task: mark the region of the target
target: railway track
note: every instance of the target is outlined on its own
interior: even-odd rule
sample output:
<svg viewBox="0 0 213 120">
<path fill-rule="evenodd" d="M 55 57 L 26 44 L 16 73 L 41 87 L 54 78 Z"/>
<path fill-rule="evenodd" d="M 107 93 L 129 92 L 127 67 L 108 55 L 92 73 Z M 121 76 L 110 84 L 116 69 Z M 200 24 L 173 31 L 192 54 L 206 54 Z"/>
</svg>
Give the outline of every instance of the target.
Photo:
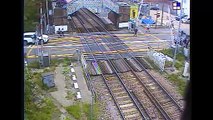
<svg viewBox="0 0 213 120">
<path fill-rule="evenodd" d="M 116 70 L 113 66 L 111 62 L 105 54 L 102 54 L 105 56 L 107 60 L 111 65 L 113 69 L 111 70 L 115 71 L 115 74 L 113 75 L 117 76 L 113 78 L 114 81 L 116 77 L 118 80 L 112 84 L 111 83 L 110 77 L 108 76 L 103 75 L 101 71 L 101 75 L 112 97 L 122 117 L 122 119 L 126 120 L 133 119 L 145 119 L 145 117 L 142 112 L 135 100 L 132 96 L 129 91 L 124 84 L 121 79 Z M 81 22 L 83 27 L 84 27 L 87 32 L 89 32 L 88 29 L 87 30 L 85 26 L 83 26 L 83 22 L 77 17 L 80 22 Z M 103 53 L 103 52 L 98 43 L 94 39 L 94 41 L 102 52 Z M 92 51 L 89 45 L 87 44 L 86 45 L 90 51 L 91 53 Z M 93 59 L 95 63 L 98 63 L 94 55 L 93 56 L 94 59 Z M 116 89 L 114 88 L 113 85 L 116 85 L 120 88 Z M 88 43 L 88 40 L 86 39 L 83 40 L 87 42 L 86 43 Z M 130 106 L 131 108 L 131 109 L 129 108 Z M 122 91 L 122 95 L 121 93 Z"/>
<path fill-rule="evenodd" d="M 146 91 L 153 100 L 154 98 L 155 105 L 158 106 L 159 109 L 163 115 L 166 119 L 172 119 L 177 120 L 179 119 L 182 112 L 182 108 L 180 106 L 176 101 L 171 95 L 169 95 L 168 91 L 165 90 L 160 83 L 155 80 L 152 75 L 148 73 L 142 64 L 135 58 L 131 55 L 133 60 L 135 60 L 135 62 L 131 62 L 135 67 L 132 66 L 129 68 L 133 67 L 132 71 L 132 72 L 139 81 L 140 81 L 141 85 L 143 85 Z M 142 80 L 133 70 L 134 68 L 136 72 L 137 71 L 141 71 L 143 69 L 149 78 L 146 82 L 142 81 Z M 138 63 L 138 65 L 136 68 L 136 64 Z M 123 57 L 120 54 L 121 58 Z M 112 48 L 112 45 L 111 46 Z M 139 66 L 141 67 L 138 67 Z"/>
</svg>

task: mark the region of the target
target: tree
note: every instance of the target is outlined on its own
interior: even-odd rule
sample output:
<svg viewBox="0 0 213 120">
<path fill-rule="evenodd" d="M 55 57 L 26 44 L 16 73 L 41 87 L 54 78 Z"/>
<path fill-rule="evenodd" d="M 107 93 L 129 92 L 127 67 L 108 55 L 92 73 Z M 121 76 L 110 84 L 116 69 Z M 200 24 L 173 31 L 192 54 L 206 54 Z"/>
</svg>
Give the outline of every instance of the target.
<svg viewBox="0 0 213 120">
<path fill-rule="evenodd" d="M 24 0 L 24 31 L 35 31 L 35 27 L 36 28 L 35 26 L 39 23 L 39 3 L 43 1 L 41 0 Z"/>
</svg>

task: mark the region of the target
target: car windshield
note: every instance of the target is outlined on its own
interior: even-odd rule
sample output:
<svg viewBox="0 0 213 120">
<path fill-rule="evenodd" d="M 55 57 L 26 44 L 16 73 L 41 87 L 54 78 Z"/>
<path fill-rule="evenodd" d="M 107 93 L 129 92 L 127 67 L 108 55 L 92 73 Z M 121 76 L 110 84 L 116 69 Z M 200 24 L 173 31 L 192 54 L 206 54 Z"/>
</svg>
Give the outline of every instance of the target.
<svg viewBox="0 0 213 120">
<path fill-rule="evenodd" d="M 31 35 L 24 35 L 24 37 L 25 37 L 29 38 L 33 36 Z"/>
</svg>

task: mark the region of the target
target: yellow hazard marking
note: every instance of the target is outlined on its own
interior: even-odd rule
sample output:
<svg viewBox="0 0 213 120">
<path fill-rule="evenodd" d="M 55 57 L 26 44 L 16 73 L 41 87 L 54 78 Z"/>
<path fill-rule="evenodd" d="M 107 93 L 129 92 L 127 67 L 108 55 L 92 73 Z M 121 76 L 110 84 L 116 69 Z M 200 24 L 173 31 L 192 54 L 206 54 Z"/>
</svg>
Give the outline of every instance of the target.
<svg viewBox="0 0 213 120">
<path fill-rule="evenodd" d="M 32 50 L 35 46 L 34 44 L 31 48 L 30 46 L 30 50 L 27 52 L 27 56 L 29 56 Z"/>
</svg>

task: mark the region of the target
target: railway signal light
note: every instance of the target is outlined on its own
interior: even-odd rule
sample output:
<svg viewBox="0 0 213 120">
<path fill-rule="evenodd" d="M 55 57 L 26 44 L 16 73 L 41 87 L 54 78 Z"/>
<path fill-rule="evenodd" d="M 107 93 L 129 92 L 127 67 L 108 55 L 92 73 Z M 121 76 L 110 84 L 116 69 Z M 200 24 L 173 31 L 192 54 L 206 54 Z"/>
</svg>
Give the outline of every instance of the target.
<svg viewBox="0 0 213 120">
<path fill-rule="evenodd" d="M 172 4 L 173 10 L 180 10 L 181 8 L 181 3 L 177 1 L 174 1 Z"/>
</svg>

